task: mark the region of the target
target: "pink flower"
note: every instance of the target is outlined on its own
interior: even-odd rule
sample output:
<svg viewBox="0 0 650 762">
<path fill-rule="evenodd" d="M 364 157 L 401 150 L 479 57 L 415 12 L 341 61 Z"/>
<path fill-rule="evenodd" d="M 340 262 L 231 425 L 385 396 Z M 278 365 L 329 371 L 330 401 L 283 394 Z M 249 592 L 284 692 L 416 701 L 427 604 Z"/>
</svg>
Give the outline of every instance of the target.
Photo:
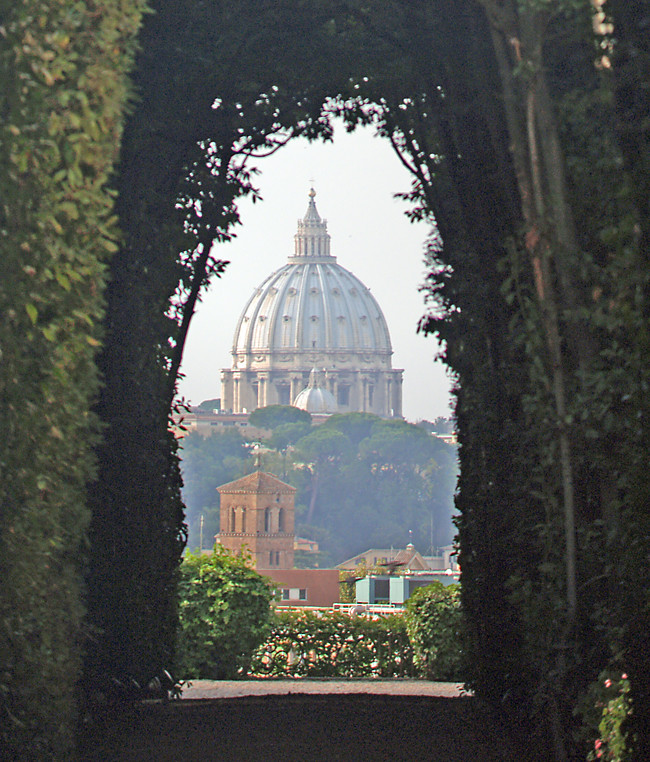
<svg viewBox="0 0 650 762">
<path fill-rule="evenodd" d="M 600 749 L 602 745 L 602 741 L 601 739 L 597 739 L 594 745 L 596 750 Z"/>
<path fill-rule="evenodd" d="M 611 678 L 610 680 L 609 678 L 605 680 L 604 684 L 606 688 L 610 688 L 612 684 Z"/>
<path fill-rule="evenodd" d="M 621 676 L 621 677 L 623 680 L 627 680 L 628 678 L 628 677 L 627 673 L 623 673 Z"/>
</svg>

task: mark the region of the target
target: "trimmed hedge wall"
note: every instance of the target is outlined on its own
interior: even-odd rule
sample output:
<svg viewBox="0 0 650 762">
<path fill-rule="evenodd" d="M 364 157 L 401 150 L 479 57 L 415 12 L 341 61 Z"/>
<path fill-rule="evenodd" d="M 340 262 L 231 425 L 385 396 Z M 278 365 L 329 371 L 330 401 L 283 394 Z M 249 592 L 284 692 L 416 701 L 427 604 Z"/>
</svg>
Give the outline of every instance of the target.
<svg viewBox="0 0 650 762">
<path fill-rule="evenodd" d="M 89 410 L 98 386 L 94 357 L 101 338 L 105 262 L 117 246 L 118 232 L 107 182 L 117 156 L 128 89 L 126 73 L 131 61 L 143 3 L 129 0 L 75 3 L 58 0 L 0 0 L 0 245 L 0 580 L 0 758 L 5 759 L 70 759 L 74 754 L 75 694 L 82 645 L 80 577 L 88 515 L 84 486 L 93 473 L 92 445 L 97 441 L 97 424 Z"/>
</svg>

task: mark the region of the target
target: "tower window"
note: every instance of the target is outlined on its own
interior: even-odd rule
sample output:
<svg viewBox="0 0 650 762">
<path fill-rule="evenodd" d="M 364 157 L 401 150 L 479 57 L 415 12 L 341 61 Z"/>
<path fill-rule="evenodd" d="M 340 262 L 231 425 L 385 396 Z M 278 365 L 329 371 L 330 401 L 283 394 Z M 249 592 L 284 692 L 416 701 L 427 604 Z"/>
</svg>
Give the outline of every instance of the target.
<svg viewBox="0 0 650 762">
<path fill-rule="evenodd" d="M 270 531 L 271 517 L 270 512 L 270 508 L 266 507 L 264 513 L 264 531 L 268 533 Z"/>
<path fill-rule="evenodd" d="M 369 384 L 368 389 L 368 402 L 369 406 L 373 406 L 374 396 L 374 386 Z"/>
</svg>

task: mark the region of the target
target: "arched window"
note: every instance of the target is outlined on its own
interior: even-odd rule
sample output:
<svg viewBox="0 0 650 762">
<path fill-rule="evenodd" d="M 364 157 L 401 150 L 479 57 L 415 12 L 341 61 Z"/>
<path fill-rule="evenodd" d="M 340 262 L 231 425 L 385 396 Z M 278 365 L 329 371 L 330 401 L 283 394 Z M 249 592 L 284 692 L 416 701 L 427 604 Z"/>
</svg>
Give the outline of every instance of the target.
<svg viewBox="0 0 650 762">
<path fill-rule="evenodd" d="M 264 531 L 268 533 L 271 531 L 271 513 L 270 508 L 266 507 L 264 514 Z"/>
<path fill-rule="evenodd" d="M 279 510 L 278 517 L 278 531 L 281 532 L 285 532 L 285 513 L 284 508 L 281 507 Z"/>
<path fill-rule="evenodd" d="M 241 532 L 244 533 L 246 532 L 246 508 L 242 506 L 241 511 Z"/>
<path fill-rule="evenodd" d="M 236 533 L 236 511 L 235 507 L 231 507 L 231 520 L 230 525 L 231 523 L 230 531 L 234 533 L 235 531 Z"/>
</svg>

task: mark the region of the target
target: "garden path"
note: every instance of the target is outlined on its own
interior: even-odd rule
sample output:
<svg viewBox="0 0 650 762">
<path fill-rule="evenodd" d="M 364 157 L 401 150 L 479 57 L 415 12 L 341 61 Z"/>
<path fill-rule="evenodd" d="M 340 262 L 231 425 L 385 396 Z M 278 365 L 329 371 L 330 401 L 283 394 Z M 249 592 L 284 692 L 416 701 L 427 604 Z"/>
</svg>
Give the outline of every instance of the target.
<svg viewBox="0 0 650 762">
<path fill-rule="evenodd" d="M 263 680 L 219 683 L 198 680 L 185 694 L 185 700 L 98 709 L 87 718 L 80 740 L 80 759 L 84 762 L 322 762 L 512 762 L 547 762 L 548 758 L 530 738 L 524 738 L 511 726 L 507 727 L 474 697 L 460 694 L 459 685 L 409 680 L 372 681 L 308 680 Z"/>
</svg>

